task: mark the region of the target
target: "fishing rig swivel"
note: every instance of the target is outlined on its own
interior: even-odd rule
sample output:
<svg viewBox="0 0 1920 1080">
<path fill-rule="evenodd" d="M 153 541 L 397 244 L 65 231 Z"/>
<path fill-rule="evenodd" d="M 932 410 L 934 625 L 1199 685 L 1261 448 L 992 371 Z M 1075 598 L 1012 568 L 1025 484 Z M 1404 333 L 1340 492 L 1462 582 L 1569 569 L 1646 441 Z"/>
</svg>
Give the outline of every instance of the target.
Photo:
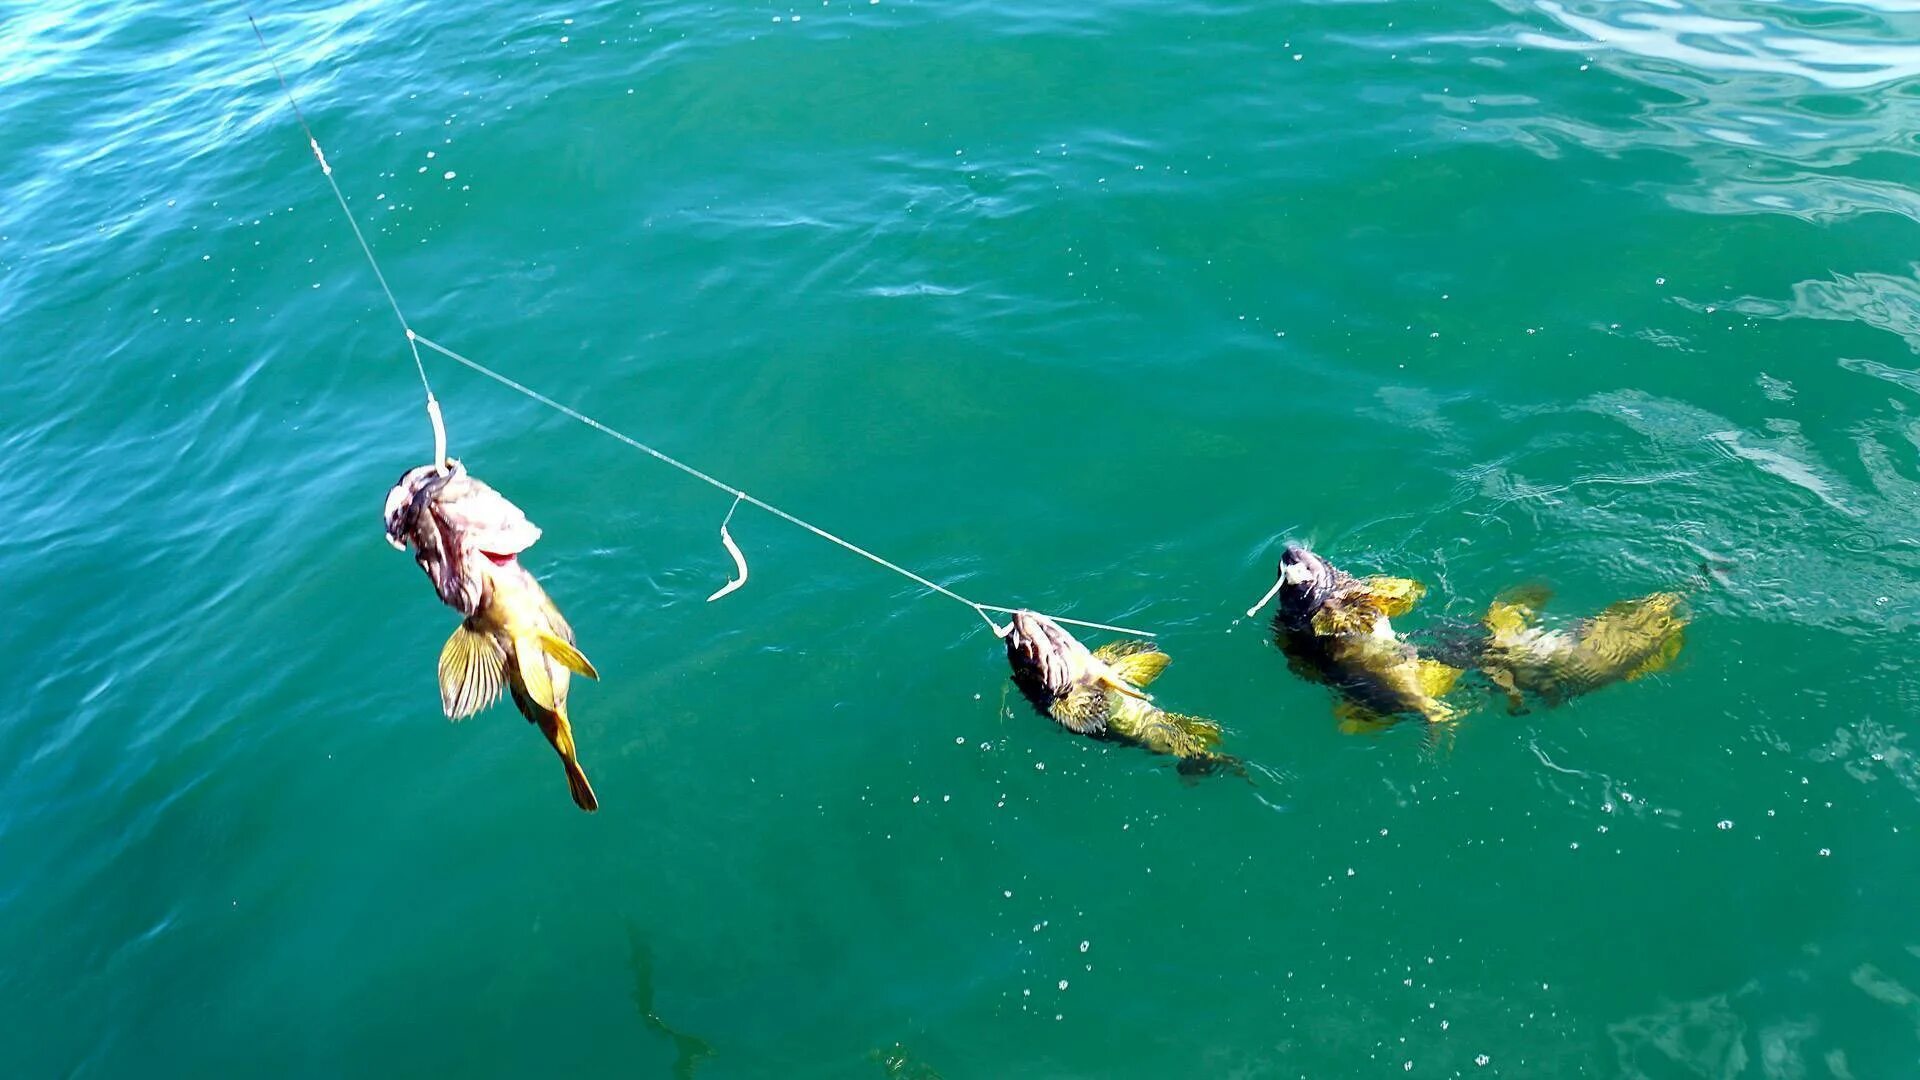
<svg viewBox="0 0 1920 1080">
<path fill-rule="evenodd" d="M 247 18 L 305 135 L 311 151 L 403 331 L 426 398 L 426 410 L 433 429 L 436 468 L 447 471 L 447 440 L 441 407 L 433 391 L 420 351 L 423 346 L 524 396 L 732 496 L 735 500 L 720 528 L 722 543 L 733 560 L 738 575 L 707 599 L 716 600 L 744 586 L 748 576 L 747 562 L 727 528 L 741 503 L 749 504 L 895 573 L 932 592 L 954 600 L 972 609 L 1002 639 L 1012 626 L 998 624 L 993 614 L 1012 615 L 1019 609 L 978 602 L 704 472 L 417 332 L 407 320 L 339 185 L 324 152 L 252 14 Z M 1141 629 L 1052 615 L 1056 622 L 1149 638 L 1156 635 Z"/>
</svg>

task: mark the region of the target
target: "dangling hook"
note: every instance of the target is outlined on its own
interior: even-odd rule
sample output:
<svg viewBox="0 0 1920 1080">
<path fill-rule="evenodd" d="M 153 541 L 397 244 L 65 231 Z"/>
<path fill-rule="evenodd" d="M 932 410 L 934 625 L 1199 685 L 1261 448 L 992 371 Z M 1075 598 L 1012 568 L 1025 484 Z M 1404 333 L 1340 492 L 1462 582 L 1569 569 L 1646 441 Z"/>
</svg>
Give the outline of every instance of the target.
<svg viewBox="0 0 1920 1080">
<path fill-rule="evenodd" d="M 727 526 L 744 496 L 737 494 L 720 528 L 720 534 L 723 545 L 734 561 L 738 577 L 730 580 L 718 590 L 708 597 L 708 603 L 716 600 L 742 587 L 747 581 L 749 574 L 748 566 L 740 549 L 731 537 Z"/>
</svg>

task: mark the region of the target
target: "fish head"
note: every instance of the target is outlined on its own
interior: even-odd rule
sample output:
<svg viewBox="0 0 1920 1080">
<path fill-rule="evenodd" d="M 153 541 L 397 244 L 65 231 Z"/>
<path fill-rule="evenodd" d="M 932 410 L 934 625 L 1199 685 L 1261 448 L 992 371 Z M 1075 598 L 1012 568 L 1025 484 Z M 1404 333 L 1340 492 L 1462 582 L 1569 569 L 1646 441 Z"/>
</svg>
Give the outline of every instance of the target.
<svg viewBox="0 0 1920 1080">
<path fill-rule="evenodd" d="M 1300 627 L 1311 623 L 1314 615 L 1334 592 L 1340 574 L 1332 565 L 1300 544 L 1290 542 L 1285 547 L 1277 568 L 1279 605 L 1279 618 L 1290 626 Z"/>
<path fill-rule="evenodd" d="M 446 471 L 433 464 L 416 467 L 405 472 L 390 490 L 385 500 L 384 517 L 387 541 L 397 550 L 406 550 L 410 543 L 414 543 L 421 526 L 420 515 L 429 510 L 449 482 L 464 472 L 458 462 L 450 460 Z"/>
<path fill-rule="evenodd" d="M 1054 695 L 1065 694 L 1091 673 L 1095 662 L 1089 650 L 1050 617 L 1027 610 L 1013 612 L 1004 638 L 1010 663 L 1016 677 L 1038 684 Z"/>
</svg>

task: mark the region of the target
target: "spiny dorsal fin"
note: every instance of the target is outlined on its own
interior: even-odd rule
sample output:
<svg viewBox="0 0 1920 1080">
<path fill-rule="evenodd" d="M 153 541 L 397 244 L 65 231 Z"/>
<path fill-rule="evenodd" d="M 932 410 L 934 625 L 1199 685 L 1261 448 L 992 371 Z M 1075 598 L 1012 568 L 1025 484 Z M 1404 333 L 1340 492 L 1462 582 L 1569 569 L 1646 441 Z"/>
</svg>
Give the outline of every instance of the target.
<svg viewBox="0 0 1920 1080">
<path fill-rule="evenodd" d="M 1387 576 L 1373 576 L 1361 580 L 1361 584 L 1382 613 L 1392 618 L 1409 612 L 1425 594 L 1425 585 L 1411 579 Z"/>
<path fill-rule="evenodd" d="M 1170 662 L 1170 657 L 1151 642 L 1142 640 L 1126 640 L 1106 644 L 1093 652 L 1094 657 L 1107 663 L 1119 677 L 1137 687 L 1146 687 L 1159 676 Z"/>
<path fill-rule="evenodd" d="M 483 710 L 497 700 L 503 688 L 505 657 L 500 645 L 492 636 L 472 629 L 464 623 L 456 629 L 443 648 L 438 665 L 439 684 L 444 713 L 452 720 L 461 720 Z"/>
</svg>

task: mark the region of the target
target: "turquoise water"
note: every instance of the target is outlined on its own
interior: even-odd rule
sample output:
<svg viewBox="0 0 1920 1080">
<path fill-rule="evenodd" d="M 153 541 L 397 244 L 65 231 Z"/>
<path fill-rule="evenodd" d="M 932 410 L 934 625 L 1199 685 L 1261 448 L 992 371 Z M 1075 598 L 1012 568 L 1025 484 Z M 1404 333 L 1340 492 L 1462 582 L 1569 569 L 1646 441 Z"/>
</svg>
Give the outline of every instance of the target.
<svg viewBox="0 0 1920 1080">
<path fill-rule="evenodd" d="M 748 507 L 731 524 L 754 575 L 740 593 L 706 604 L 732 568 L 715 532 L 731 499 L 439 357 L 427 357 L 456 453 L 547 530 L 529 557 L 604 676 L 572 695 L 581 753 L 604 808 L 581 815 L 540 737 L 504 705 L 456 727 L 440 719 L 432 663 L 454 619 L 379 531 L 385 488 L 432 448 L 406 346 L 237 8 L 48 3 L 0 16 L 0 305 L 8 357 L 0 415 L 17 705 L 0 717 L 0 1039 L 13 1076 L 393 1075 L 885 1076 L 873 1053 L 896 1046 L 941 1075 L 1888 1077 L 1920 1067 L 1920 765 L 1910 744 L 1920 684 L 1909 641 L 1920 616 L 1920 12 L 1907 2 L 948 3 L 296 5 L 257 12 L 410 319 L 422 333 L 977 599 L 1153 628 L 1176 662 L 1155 688 L 1165 705 L 1219 719 L 1251 776 L 1187 782 L 1147 753 L 1068 737 L 1010 693 L 1003 650 L 973 613 Z M 1501 588 L 1539 580 L 1571 617 L 1721 565 L 1673 670 L 1516 719 L 1489 702 L 1433 745 L 1415 725 L 1354 737 L 1244 617 L 1290 536 L 1354 571 L 1408 574 L 1433 590 L 1404 628 L 1475 613 Z"/>
</svg>

